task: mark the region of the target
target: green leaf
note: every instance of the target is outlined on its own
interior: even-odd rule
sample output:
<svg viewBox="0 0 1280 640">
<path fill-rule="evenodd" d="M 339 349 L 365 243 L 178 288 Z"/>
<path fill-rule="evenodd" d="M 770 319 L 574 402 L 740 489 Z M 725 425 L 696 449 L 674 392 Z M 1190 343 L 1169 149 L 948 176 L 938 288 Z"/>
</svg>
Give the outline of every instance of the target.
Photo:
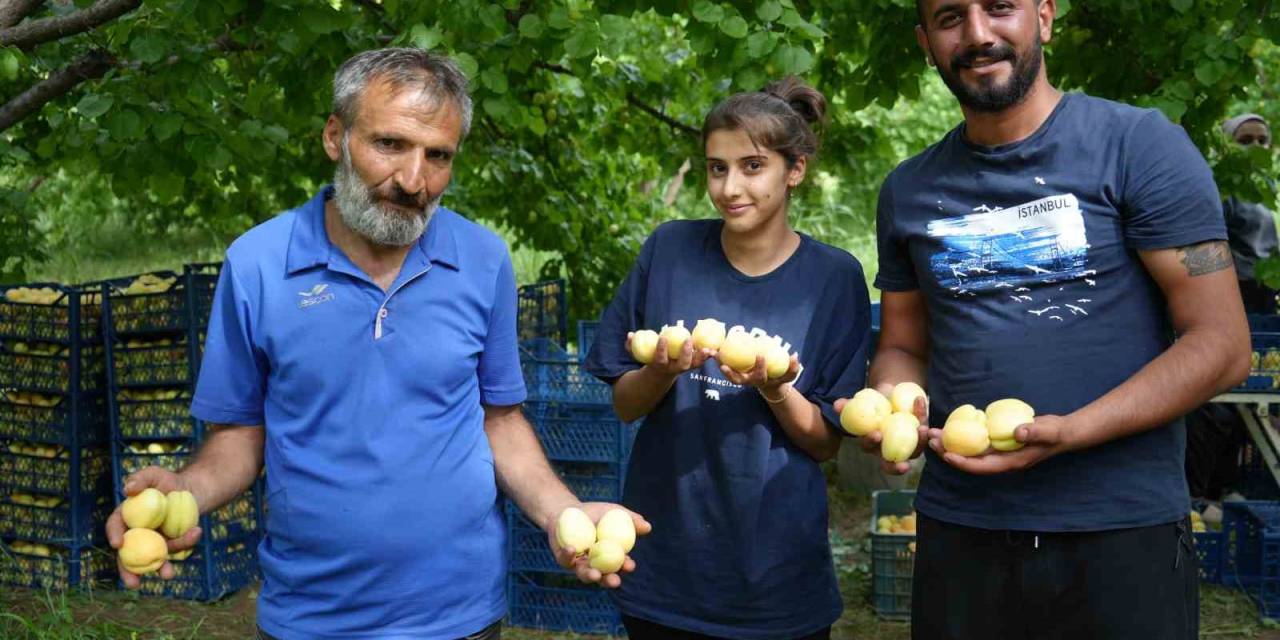
<svg viewBox="0 0 1280 640">
<path fill-rule="evenodd" d="M 1066 15 L 1070 13 L 1072 6 L 1072 0 L 1058 0 L 1057 5 L 1057 10 L 1056 19 L 1064 18 Z"/>
<path fill-rule="evenodd" d="M 479 68 L 477 60 L 470 54 L 463 52 L 454 52 L 452 56 L 461 71 L 470 79 L 475 79 Z"/>
<path fill-rule="evenodd" d="M 144 124 L 140 115 L 134 109 L 125 108 L 115 110 L 106 117 L 106 126 L 112 138 L 119 140 L 135 140 L 141 137 L 144 130 Z"/>
<path fill-rule="evenodd" d="M 289 134 L 288 130 L 281 126 L 277 125 L 269 125 L 263 128 L 263 136 L 277 145 L 285 144 L 289 138 Z"/>
<path fill-rule="evenodd" d="M 772 60 L 782 74 L 802 74 L 810 69 L 815 61 L 812 55 L 806 48 L 792 45 L 784 45 L 775 50 Z"/>
<path fill-rule="evenodd" d="M 546 25 L 541 17 L 536 14 L 526 14 L 519 20 L 518 27 L 520 33 L 524 38 L 531 39 L 539 38 L 544 32 Z"/>
<path fill-rule="evenodd" d="M 1194 0 L 1170 0 L 1171 6 L 1180 13 L 1185 14 L 1194 5 Z"/>
<path fill-rule="evenodd" d="M 497 94 L 505 94 L 508 90 L 508 81 L 505 73 L 497 67 L 490 67 L 481 73 L 481 80 L 485 87 Z"/>
<path fill-rule="evenodd" d="M 756 14 L 762 21 L 769 22 L 776 21 L 782 15 L 783 9 L 782 4 L 774 0 L 769 0 L 762 3 L 757 7 Z"/>
<path fill-rule="evenodd" d="M 724 9 L 720 6 L 707 0 L 697 0 L 692 7 L 692 11 L 695 18 L 701 22 L 716 23 L 720 22 L 724 17 Z"/>
<path fill-rule="evenodd" d="M 156 114 L 152 118 L 152 132 L 157 141 L 165 141 L 179 131 L 183 123 L 183 118 L 178 114 L 171 112 L 164 112 Z"/>
<path fill-rule="evenodd" d="M 420 24 L 413 25 L 408 35 L 408 41 L 412 46 L 423 49 L 432 49 L 443 40 L 443 34 L 437 26 L 428 27 L 424 24 Z"/>
<path fill-rule="evenodd" d="M 742 91 L 758 91 L 767 83 L 768 79 L 763 70 L 758 66 L 753 65 L 742 68 L 734 77 L 734 81 L 737 88 Z"/>
<path fill-rule="evenodd" d="M 510 113 L 510 105 L 504 100 L 497 98 L 492 97 L 484 99 L 483 107 L 486 113 L 494 118 L 505 119 Z"/>
<path fill-rule="evenodd" d="M 590 25 L 584 24 L 574 31 L 564 43 L 565 50 L 568 55 L 573 58 L 579 58 L 594 55 L 599 39 L 596 30 Z"/>
<path fill-rule="evenodd" d="M 340 21 L 340 14 L 322 6 L 313 6 L 302 9 L 299 15 L 299 19 L 308 30 L 318 35 L 328 34 L 341 28 Z"/>
<path fill-rule="evenodd" d="M 727 18 L 718 24 L 722 32 L 732 38 L 738 39 L 745 38 L 748 34 L 748 24 L 742 17 L 735 15 Z"/>
<path fill-rule="evenodd" d="M 563 7 L 557 6 L 549 13 L 547 22 L 553 29 L 568 29 L 572 27 L 573 23 L 567 10 Z"/>
<path fill-rule="evenodd" d="M 1222 78 L 1223 72 L 1222 65 L 1212 60 L 1204 59 L 1196 65 L 1194 72 L 1195 77 L 1203 86 L 1213 86 Z"/>
<path fill-rule="evenodd" d="M 632 33 L 633 29 L 630 20 L 621 16 L 615 15 L 603 15 L 600 20 L 600 34 L 607 40 L 623 40 Z"/>
<path fill-rule="evenodd" d="M 750 57 L 754 59 L 759 59 L 764 57 L 773 51 L 777 43 L 777 37 L 772 33 L 760 31 L 751 34 L 747 39 L 747 52 Z"/>
<path fill-rule="evenodd" d="M 148 181 L 151 192 L 158 200 L 165 201 L 171 201 L 177 199 L 183 195 L 185 188 L 185 179 L 182 175 L 171 173 L 159 173 L 151 175 Z"/>
<path fill-rule="evenodd" d="M 130 54 L 136 59 L 141 62 L 150 64 L 157 62 L 163 58 L 166 52 L 164 43 L 158 38 L 150 34 L 144 33 L 133 38 L 129 44 Z"/>
<path fill-rule="evenodd" d="M 7 81 L 16 80 L 18 77 L 20 64 L 17 55 L 10 49 L 0 50 L 0 79 Z"/>
<path fill-rule="evenodd" d="M 113 98 L 106 96 L 100 96 L 92 94 L 87 94 L 77 103 L 76 109 L 80 114 L 89 119 L 94 119 L 102 115 L 108 111 L 113 104 Z"/>
</svg>

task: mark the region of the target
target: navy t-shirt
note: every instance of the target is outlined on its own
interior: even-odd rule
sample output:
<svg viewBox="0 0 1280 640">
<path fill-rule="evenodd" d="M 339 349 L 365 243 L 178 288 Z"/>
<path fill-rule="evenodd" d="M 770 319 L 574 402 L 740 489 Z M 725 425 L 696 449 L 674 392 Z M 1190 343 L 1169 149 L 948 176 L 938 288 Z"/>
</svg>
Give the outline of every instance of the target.
<svg viewBox="0 0 1280 640">
<path fill-rule="evenodd" d="M 731 384 L 713 359 L 681 376 L 637 431 L 622 502 L 651 521 L 654 532 L 638 541 L 632 553 L 638 568 L 626 576 L 616 596 L 623 613 L 669 626 L 715 636 L 768 639 L 799 637 L 833 624 L 843 609 L 830 553 L 825 478 L 818 464 L 790 440 L 756 389 Z M 799 248 L 785 263 L 766 275 L 751 278 L 734 269 L 722 251 L 720 220 L 670 222 L 659 227 L 646 241 L 634 266 L 604 314 L 585 367 L 607 383 L 640 366 L 625 349 L 626 333 L 683 321 L 690 330 L 702 317 L 780 335 L 804 367 L 793 388 L 820 406 L 829 428 L 838 429 L 838 416 L 831 404 L 838 398 L 850 396 L 865 385 L 870 303 L 861 265 L 850 254 L 802 235 Z"/>
<path fill-rule="evenodd" d="M 882 186 L 878 209 L 879 271 L 875 286 L 885 291 L 920 291 L 928 307 L 930 351 L 928 377 L 932 425 L 941 426 L 952 409 L 966 402 L 981 407 L 1004 396 L 1024 399 L 1040 414 L 1065 415 L 1097 399 L 1132 376 L 1171 345 L 1172 331 L 1165 297 L 1144 268 L 1138 252 L 1226 239 L 1220 200 L 1210 170 L 1183 130 L 1158 113 L 1080 94 L 1067 94 L 1039 130 L 1020 142 L 993 148 L 968 143 L 960 126 L 935 145 L 897 167 Z M 977 477 L 951 467 L 930 451 L 915 504 L 919 512 L 941 520 L 978 528 L 1047 531 L 1092 531 L 1160 524 L 1185 517 L 1189 498 L 1184 472 L 1185 429 L 1182 420 L 1087 450 L 1054 457 L 1024 472 Z"/>
</svg>

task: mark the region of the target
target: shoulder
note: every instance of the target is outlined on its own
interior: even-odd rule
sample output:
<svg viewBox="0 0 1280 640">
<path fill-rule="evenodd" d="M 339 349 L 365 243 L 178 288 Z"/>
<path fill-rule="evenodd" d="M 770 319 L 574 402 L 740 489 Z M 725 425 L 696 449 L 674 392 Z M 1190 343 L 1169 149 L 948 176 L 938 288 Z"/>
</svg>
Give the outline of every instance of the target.
<svg viewBox="0 0 1280 640">
<path fill-rule="evenodd" d="M 473 250 L 483 251 L 486 256 L 497 252 L 507 253 L 508 249 L 506 242 L 494 231 L 483 225 L 473 221 L 450 209 L 441 206 L 436 209 L 433 216 L 443 228 L 451 233 L 458 245 L 458 250 L 464 257 Z"/>
<path fill-rule="evenodd" d="M 720 221 L 715 219 L 701 219 L 697 220 L 674 220 L 665 222 L 659 225 L 650 236 L 651 239 L 665 243 L 686 241 L 692 239 L 700 241 L 714 228 L 719 225 Z"/>
<path fill-rule="evenodd" d="M 821 270 L 832 275 L 854 278 L 861 282 L 863 278 L 863 268 L 859 260 L 847 250 L 820 241 L 801 233 L 802 240 L 809 248 L 814 264 L 818 265 Z"/>
<path fill-rule="evenodd" d="M 1175 132 L 1186 134 L 1181 127 L 1168 119 L 1160 110 L 1153 108 L 1141 107 L 1081 93 L 1064 94 L 1064 99 L 1070 100 L 1072 118 L 1094 135 L 1100 132 L 1105 132 L 1113 137 L 1130 138 L 1139 127 L 1143 128 L 1141 137 L 1155 139 L 1165 134 Z"/>
</svg>

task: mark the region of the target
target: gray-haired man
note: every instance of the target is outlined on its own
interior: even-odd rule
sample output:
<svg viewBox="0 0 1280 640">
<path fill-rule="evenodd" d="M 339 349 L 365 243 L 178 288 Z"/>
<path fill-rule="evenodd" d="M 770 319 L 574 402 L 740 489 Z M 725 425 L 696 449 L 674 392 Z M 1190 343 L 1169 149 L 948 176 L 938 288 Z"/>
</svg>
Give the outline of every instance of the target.
<svg viewBox="0 0 1280 640">
<path fill-rule="evenodd" d="M 514 275 L 507 249 L 496 235 L 438 205 L 472 114 L 466 79 L 448 58 L 412 48 L 363 52 L 344 63 L 335 77 L 334 107 L 323 132 L 324 149 L 338 165 L 334 183 L 305 204 L 248 231 L 230 246 L 218 285 L 192 414 L 217 427 L 191 465 L 177 474 L 152 466 L 128 478 L 124 490 L 130 495 L 149 487 L 192 490 L 202 511 L 215 509 L 246 489 L 266 462 L 269 512 L 260 560 L 264 581 L 257 609 L 262 636 L 283 638 L 495 638 L 505 610 L 505 530 L 498 493 L 502 490 L 549 533 L 562 510 L 581 505 L 595 520 L 615 504 L 580 503 L 552 471 L 532 430 L 518 409 L 525 396 L 516 348 Z M 593 570 L 554 543 L 548 542 L 581 579 L 617 587 L 621 578 Z M 118 548 L 124 527 L 118 511 L 107 525 L 110 541 Z M 170 544 L 173 551 L 193 546 L 198 532 Z M 121 569 L 125 584 L 136 585 L 139 578 Z M 648 524 L 635 515 L 638 532 L 647 532 Z"/>
</svg>

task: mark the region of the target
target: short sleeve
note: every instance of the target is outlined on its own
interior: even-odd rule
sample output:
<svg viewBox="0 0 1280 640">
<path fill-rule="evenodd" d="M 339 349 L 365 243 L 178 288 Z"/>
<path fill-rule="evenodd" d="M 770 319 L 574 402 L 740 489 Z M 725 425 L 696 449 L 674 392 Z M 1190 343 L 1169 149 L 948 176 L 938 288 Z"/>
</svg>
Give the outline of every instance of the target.
<svg viewBox="0 0 1280 640">
<path fill-rule="evenodd" d="M 878 270 L 874 286 L 883 291 L 908 291 L 919 289 L 918 280 L 911 262 L 906 239 L 896 234 L 894 198 L 891 173 L 880 189 L 877 206 L 877 221 L 876 230 L 878 253 Z"/>
<path fill-rule="evenodd" d="M 612 384 L 623 375 L 642 366 L 625 348 L 627 333 L 644 328 L 644 309 L 646 297 L 648 275 L 656 240 L 653 234 L 646 240 L 635 263 L 601 317 L 594 342 L 584 362 L 584 368 L 590 373 L 605 382 Z"/>
<path fill-rule="evenodd" d="M 520 365 L 517 338 L 517 292 L 512 264 L 508 253 L 504 250 L 494 289 L 494 301 L 488 324 L 483 350 L 479 357 L 478 370 L 481 403 L 490 406 L 513 406 L 523 402 L 527 394 Z"/>
<path fill-rule="evenodd" d="M 1182 128 L 1169 121 L 1158 111 L 1150 111 L 1128 133 L 1123 150 L 1122 214 L 1126 244 L 1136 250 L 1163 249 L 1227 238 L 1221 200 L 1209 166 Z"/>
<path fill-rule="evenodd" d="M 191 407 L 191 415 L 208 423 L 236 425 L 264 425 L 264 401 L 269 364 L 265 354 L 255 344 L 255 293 L 238 280 L 232 260 L 227 259 L 222 268 L 215 290 L 200 371 Z"/>
<path fill-rule="evenodd" d="M 818 406 L 829 427 L 843 435 L 849 435 L 839 427 L 839 414 L 833 406 L 837 399 L 851 397 L 866 386 L 871 321 L 869 296 L 862 269 L 859 265 L 850 279 L 845 299 L 835 301 L 828 314 L 834 320 L 827 325 L 820 348 L 827 358 L 815 364 L 816 370 L 808 371 L 797 381 L 796 390 Z"/>
</svg>

